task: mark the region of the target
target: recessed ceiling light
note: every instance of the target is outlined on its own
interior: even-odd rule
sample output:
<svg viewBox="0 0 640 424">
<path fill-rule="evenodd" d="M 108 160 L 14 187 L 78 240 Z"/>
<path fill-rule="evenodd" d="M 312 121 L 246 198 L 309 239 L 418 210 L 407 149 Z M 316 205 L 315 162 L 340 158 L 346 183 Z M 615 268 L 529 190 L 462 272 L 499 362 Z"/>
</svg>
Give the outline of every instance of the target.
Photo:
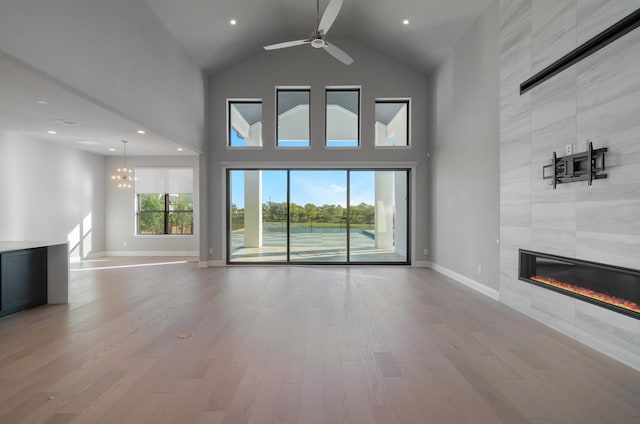
<svg viewBox="0 0 640 424">
<path fill-rule="evenodd" d="M 47 131 L 48 134 L 53 134 L 51 135 L 57 134 L 57 132 L 52 130 Z"/>
<path fill-rule="evenodd" d="M 405 19 L 401 22 L 405 25 L 409 25 L 410 21 L 407 19 Z"/>
<path fill-rule="evenodd" d="M 234 26 L 234 25 L 238 24 L 237 23 L 236 19 L 231 19 L 230 21 L 230 25 Z"/>
<path fill-rule="evenodd" d="M 181 148 L 177 148 L 177 151 L 182 151 L 185 149 Z"/>
<path fill-rule="evenodd" d="M 98 145 L 99 143 L 99 142 L 91 140 L 74 140 L 75 143 L 86 145 Z"/>
<path fill-rule="evenodd" d="M 137 130 L 138 135 L 139 134 L 143 134 L 143 135 L 147 133 L 143 130 Z"/>
<path fill-rule="evenodd" d="M 79 126 L 80 124 L 76 122 L 70 120 L 64 119 L 59 119 L 55 121 L 56 123 L 67 126 Z"/>
<path fill-rule="evenodd" d="M 114 152 L 117 150 L 114 148 L 109 148 L 108 151 Z"/>
<path fill-rule="evenodd" d="M 48 103 L 46 102 L 48 101 L 41 100 L 39 100 L 35 103 L 43 105 Z"/>
</svg>

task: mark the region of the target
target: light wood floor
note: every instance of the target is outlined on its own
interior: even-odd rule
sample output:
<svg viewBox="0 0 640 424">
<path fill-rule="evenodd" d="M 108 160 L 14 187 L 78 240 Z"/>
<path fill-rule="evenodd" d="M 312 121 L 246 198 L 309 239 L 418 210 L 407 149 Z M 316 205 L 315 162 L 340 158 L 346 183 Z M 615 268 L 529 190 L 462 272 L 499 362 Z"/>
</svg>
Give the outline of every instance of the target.
<svg viewBox="0 0 640 424">
<path fill-rule="evenodd" d="M 405 267 L 234 267 L 198 269 L 194 263 L 153 264 L 157 259 L 112 259 L 85 264 L 85 270 L 72 270 L 71 305 L 42 307 L 0 320 L 0 422 L 5 423 L 328 423 L 540 423 L 640 423 L 640 373 L 610 359 L 432 271 Z M 183 339 L 176 337 L 184 332 L 193 336 Z"/>
</svg>

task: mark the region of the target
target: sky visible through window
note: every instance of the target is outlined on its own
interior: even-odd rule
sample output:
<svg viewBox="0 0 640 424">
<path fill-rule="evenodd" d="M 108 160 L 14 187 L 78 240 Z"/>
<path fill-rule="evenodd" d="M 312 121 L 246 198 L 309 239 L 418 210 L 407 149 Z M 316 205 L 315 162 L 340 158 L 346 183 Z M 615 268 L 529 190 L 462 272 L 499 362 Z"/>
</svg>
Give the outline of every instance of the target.
<svg viewBox="0 0 640 424">
<path fill-rule="evenodd" d="M 291 170 L 291 201 L 302 206 L 309 203 L 321 206 L 326 204 L 346 207 L 347 195 L 347 171 L 326 170 Z M 357 205 L 362 203 L 373 205 L 375 196 L 375 171 L 351 171 L 350 179 L 351 187 L 351 205 Z M 281 203 L 287 201 L 286 171 L 280 170 L 262 170 L 262 203 L 272 202 Z M 244 170 L 231 170 L 232 179 L 231 190 L 232 202 L 240 209 L 244 208 Z"/>
<path fill-rule="evenodd" d="M 358 141 L 356 140 L 349 140 L 345 141 L 341 140 L 327 140 L 326 145 L 328 147 L 358 147 Z"/>
<path fill-rule="evenodd" d="M 298 141 L 292 140 L 294 141 L 284 140 L 280 140 L 278 144 L 279 147 L 307 147 L 310 145 L 309 141 Z"/>
<path fill-rule="evenodd" d="M 245 146 L 245 142 L 244 138 L 239 135 L 235 128 L 231 128 L 231 146 Z"/>
<path fill-rule="evenodd" d="M 347 141 L 339 140 L 338 141 L 328 140 L 326 145 L 329 147 L 358 147 L 358 141 L 356 140 Z M 246 146 L 244 138 L 239 135 L 235 128 L 231 128 L 231 146 L 236 147 Z M 305 147 L 309 146 L 309 141 L 280 141 L 279 146 L 282 147 Z"/>
</svg>

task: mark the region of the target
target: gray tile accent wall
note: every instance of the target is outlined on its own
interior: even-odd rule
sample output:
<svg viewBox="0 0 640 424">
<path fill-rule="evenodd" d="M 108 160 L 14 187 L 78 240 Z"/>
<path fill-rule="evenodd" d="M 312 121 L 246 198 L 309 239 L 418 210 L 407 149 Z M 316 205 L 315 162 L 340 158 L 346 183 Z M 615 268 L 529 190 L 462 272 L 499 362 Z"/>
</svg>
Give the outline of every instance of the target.
<svg viewBox="0 0 640 424">
<path fill-rule="evenodd" d="M 501 235 L 500 258 L 500 298 L 502 302 L 635 368 L 640 369 L 640 321 L 521 281 L 517 279 L 518 249 L 522 248 L 616 265 L 640 269 L 640 29 L 630 33 L 521 96 L 519 92 L 519 84 L 596 34 L 640 7 L 640 0 L 500 0 L 500 83 L 500 212 Z M 564 157 L 564 146 L 571 143 L 575 152 L 587 140 L 593 142 L 595 148 L 608 147 L 607 162 L 609 179 L 595 181 L 590 188 L 586 182 L 559 185 L 554 191 L 547 180 L 542 181 L 542 166 L 550 163 L 553 151 Z"/>
</svg>

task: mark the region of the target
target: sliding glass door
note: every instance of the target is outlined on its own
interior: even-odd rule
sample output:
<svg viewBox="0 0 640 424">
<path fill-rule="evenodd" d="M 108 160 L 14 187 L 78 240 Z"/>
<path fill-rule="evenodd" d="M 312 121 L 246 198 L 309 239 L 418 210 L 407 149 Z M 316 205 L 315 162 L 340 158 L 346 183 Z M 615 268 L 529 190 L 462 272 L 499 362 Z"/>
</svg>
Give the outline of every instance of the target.
<svg viewBox="0 0 640 424">
<path fill-rule="evenodd" d="M 290 262 L 347 262 L 347 224 L 346 220 L 347 188 L 347 170 L 290 170 Z"/>
<path fill-rule="evenodd" d="M 229 170 L 228 175 L 228 187 L 229 207 L 227 221 L 228 230 L 229 262 L 288 262 L 287 242 L 288 226 L 287 171 L 279 170 Z"/>
<path fill-rule="evenodd" d="M 317 263 L 334 264 L 356 263 L 409 264 L 409 169 L 375 170 L 324 169 L 318 170 L 286 169 L 282 170 L 262 169 L 228 169 L 227 256 L 229 263 Z"/>
<path fill-rule="evenodd" d="M 374 170 L 351 170 L 350 175 L 349 196 L 350 262 L 397 262 L 404 263 L 408 262 L 408 217 L 407 198 L 408 176 L 406 170 Z"/>
</svg>

